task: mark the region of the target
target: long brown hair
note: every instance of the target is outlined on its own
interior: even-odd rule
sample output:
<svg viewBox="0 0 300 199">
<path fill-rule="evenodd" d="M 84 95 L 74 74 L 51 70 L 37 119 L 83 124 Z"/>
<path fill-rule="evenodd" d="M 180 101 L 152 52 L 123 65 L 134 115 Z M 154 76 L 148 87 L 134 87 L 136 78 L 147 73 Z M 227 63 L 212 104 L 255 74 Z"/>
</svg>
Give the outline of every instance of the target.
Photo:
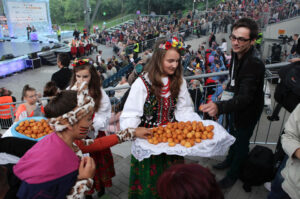
<svg viewBox="0 0 300 199">
<path fill-rule="evenodd" d="M 148 72 L 148 76 L 151 83 L 152 83 L 151 87 L 151 91 L 155 94 L 156 97 L 160 97 L 161 93 L 160 92 L 164 85 L 163 84 L 161 80 L 164 72 L 163 69 L 163 60 L 166 54 L 167 50 L 158 48 L 160 44 L 162 44 L 166 43 L 167 39 L 162 39 L 157 41 L 155 45 L 154 50 L 152 57 L 148 63 L 145 67 L 145 71 Z M 181 55 L 180 57 L 178 66 L 175 71 L 174 74 L 169 76 L 170 82 L 170 87 L 171 97 L 174 98 L 178 97 L 180 91 L 180 87 L 183 81 L 182 76 L 183 67 L 182 66 L 182 62 Z M 180 55 L 180 50 L 177 48 L 173 48 L 173 47 L 168 50 L 172 49 L 176 50 L 178 53 Z"/>
<path fill-rule="evenodd" d="M 70 87 L 72 87 L 76 82 L 76 73 L 79 71 L 87 69 L 91 75 L 91 78 L 88 87 L 90 96 L 94 99 L 95 104 L 94 111 L 95 109 L 95 113 L 99 109 L 101 104 L 100 103 L 102 98 L 102 94 L 100 89 L 102 85 L 101 86 L 100 78 L 95 68 L 92 64 L 88 63 L 85 63 L 87 64 L 76 66 L 74 66 L 71 80 Z"/>
</svg>

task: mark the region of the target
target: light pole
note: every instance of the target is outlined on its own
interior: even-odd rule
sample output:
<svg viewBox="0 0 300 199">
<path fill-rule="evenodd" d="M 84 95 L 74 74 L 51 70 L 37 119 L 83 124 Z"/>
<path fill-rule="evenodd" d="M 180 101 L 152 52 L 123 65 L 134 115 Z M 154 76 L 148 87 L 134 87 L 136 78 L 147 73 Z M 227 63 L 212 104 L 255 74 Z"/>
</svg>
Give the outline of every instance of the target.
<svg viewBox="0 0 300 199">
<path fill-rule="evenodd" d="M 150 0 L 148 0 L 148 15 L 150 15 Z"/>
<path fill-rule="evenodd" d="M 124 0 L 122 0 L 122 7 L 121 9 L 122 19 L 124 15 L 123 12 L 123 8 Z"/>
<path fill-rule="evenodd" d="M 194 5 L 196 1 L 197 0 L 193 0 L 193 7 L 192 11 L 194 12 Z"/>
<path fill-rule="evenodd" d="M 85 0 L 84 3 L 84 7 L 85 23 L 85 27 L 87 30 L 89 34 L 91 24 L 90 22 L 90 18 L 91 8 L 89 2 L 89 0 Z"/>
</svg>

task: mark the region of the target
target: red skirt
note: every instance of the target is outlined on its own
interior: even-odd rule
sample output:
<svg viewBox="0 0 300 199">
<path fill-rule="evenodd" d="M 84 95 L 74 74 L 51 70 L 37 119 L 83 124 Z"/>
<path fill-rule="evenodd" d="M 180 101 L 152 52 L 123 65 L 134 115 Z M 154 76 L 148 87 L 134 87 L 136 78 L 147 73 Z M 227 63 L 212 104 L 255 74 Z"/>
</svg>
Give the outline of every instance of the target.
<svg viewBox="0 0 300 199">
<path fill-rule="evenodd" d="M 89 51 L 91 47 L 91 44 L 87 44 L 85 48 L 86 51 Z"/>
<path fill-rule="evenodd" d="M 84 47 L 82 46 L 78 47 L 78 48 L 80 55 L 84 55 L 85 51 Z"/>
<path fill-rule="evenodd" d="M 77 47 L 73 46 L 72 48 L 71 46 L 71 53 L 72 55 L 76 55 L 77 53 Z"/>
<path fill-rule="evenodd" d="M 94 160 L 96 164 L 96 170 L 94 178 L 94 189 L 99 192 L 100 191 L 105 187 L 111 187 L 112 185 L 112 177 L 116 176 L 115 175 L 115 172 L 114 163 L 112 155 L 110 148 L 98 152 L 92 153 L 90 153 L 90 155 Z M 97 138 L 101 137 L 106 136 L 104 132 L 103 131 L 99 131 Z"/>
</svg>

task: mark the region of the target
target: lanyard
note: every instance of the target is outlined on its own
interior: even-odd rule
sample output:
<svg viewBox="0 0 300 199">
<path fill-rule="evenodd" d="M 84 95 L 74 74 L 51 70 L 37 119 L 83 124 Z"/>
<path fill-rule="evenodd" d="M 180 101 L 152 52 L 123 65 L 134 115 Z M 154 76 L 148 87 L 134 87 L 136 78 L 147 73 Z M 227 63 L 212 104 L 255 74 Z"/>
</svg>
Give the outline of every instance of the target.
<svg viewBox="0 0 300 199">
<path fill-rule="evenodd" d="M 233 54 L 233 60 L 231 74 L 230 80 L 231 78 L 230 83 L 230 84 L 233 88 L 235 86 L 234 71 L 235 58 Z"/>
</svg>

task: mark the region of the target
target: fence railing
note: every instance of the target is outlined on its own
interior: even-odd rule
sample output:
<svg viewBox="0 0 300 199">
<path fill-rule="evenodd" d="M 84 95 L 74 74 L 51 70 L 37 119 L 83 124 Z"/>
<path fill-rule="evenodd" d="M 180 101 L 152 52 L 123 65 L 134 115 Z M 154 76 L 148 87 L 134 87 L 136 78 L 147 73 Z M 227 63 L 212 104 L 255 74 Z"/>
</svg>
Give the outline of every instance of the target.
<svg viewBox="0 0 300 199">
<path fill-rule="evenodd" d="M 276 104 L 274 99 L 272 97 L 276 86 L 270 83 L 272 79 L 278 78 L 278 75 L 270 73 L 266 73 L 265 78 L 265 84 L 264 88 L 265 94 L 265 105 L 264 110 L 258 123 L 251 139 L 251 143 L 256 144 L 260 144 L 273 145 L 277 143 L 278 138 L 281 133 L 285 123 L 288 117 L 289 113 L 285 111 L 281 111 L 280 116 L 280 120 L 276 122 L 271 122 L 267 120 L 267 116 L 271 114 Z M 192 98 L 194 102 L 196 112 L 203 116 L 201 112 L 198 112 L 199 104 L 207 102 L 209 95 L 211 91 L 215 91 L 223 85 L 217 83 L 208 85 L 204 85 L 205 80 L 210 77 L 224 76 L 228 76 L 228 71 L 223 71 L 223 72 L 204 74 L 184 77 L 187 81 L 189 86 L 189 90 L 191 93 L 193 92 Z M 121 91 L 124 93 L 131 86 L 121 86 L 116 88 L 114 87 L 109 87 L 104 90 L 111 95 L 111 91 L 117 92 Z M 288 62 L 283 62 L 281 63 L 266 65 L 266 70 L 273 70 L 278 69 L 285 66 L 289 64 Z M 113 96 L 110 96 L 113 107 L 118 107 L 122 97 L 118 98 Z M 14 105 L 16 106 L 24 102 L 20 101 L 18 102 L 2 104 L 3 105 Z M 10 108 L 9 110 L 12 117 L 10 122 L 14 122 L 13 109 L 14 108 Z M 219 96 L 214 96 L 209 100 L 217 101 L 219 100 Z M 197 85 L 193 85 L 194 80 L 197 80 L 201 83 Z M 1 114 L 6 110 L 0 109 L 0 118 L 3 118 Z M 117 130 L 117 123 L 113 123 L 113 128 Z M 219 117 L 217 121 L 222 124 L 222 117 Z M 0 119 L 0 125 L 2 129 L 3 123 L 3 119 Z M 42 100 L 44 101 L 50 98 L 44 98 Z M 116 115 L 115 111 L 113 114 Z"/>
</svg>

